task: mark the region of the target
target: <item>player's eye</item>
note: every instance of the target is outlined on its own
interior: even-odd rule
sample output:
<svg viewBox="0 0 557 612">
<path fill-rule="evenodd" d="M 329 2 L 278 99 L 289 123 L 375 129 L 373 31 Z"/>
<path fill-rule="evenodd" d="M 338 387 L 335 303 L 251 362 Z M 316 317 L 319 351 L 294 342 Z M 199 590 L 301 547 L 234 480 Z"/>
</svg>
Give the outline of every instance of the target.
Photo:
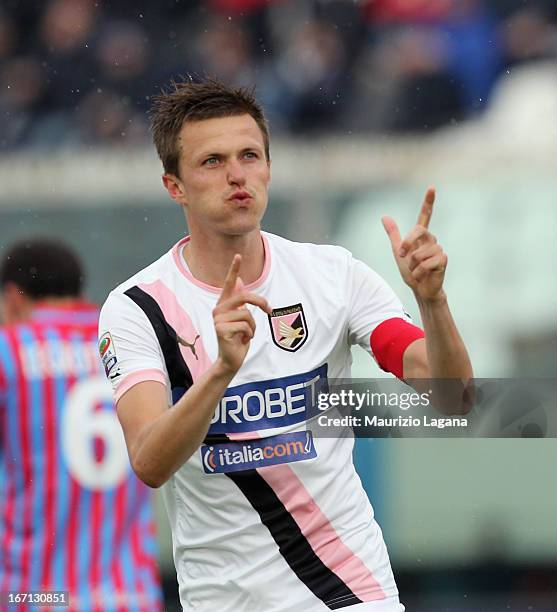
<svg viewBox="0 0 557 612">
<path fill-rule="evenodd" d="M 253 151 L 248 151 L 244 153 L 244 158 L 249 159 L 257 159 L 258 157 L 257 153 Z"/>
<path fill-rule="evenodd" d="M 213 166 L 217 165 L 219 161 L 218 157 L 214 156 L 212 156 L 208 158 L 203 162 L 203 165 L 208 166 Z"/>
</svg>

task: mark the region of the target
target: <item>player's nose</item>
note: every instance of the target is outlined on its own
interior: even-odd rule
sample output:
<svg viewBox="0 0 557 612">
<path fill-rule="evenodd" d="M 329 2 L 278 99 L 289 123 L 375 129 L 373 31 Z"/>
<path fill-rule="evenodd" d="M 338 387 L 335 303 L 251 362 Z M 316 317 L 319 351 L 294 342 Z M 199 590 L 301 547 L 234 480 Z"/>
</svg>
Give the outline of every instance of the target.
<svg viewBox="0 0 557 612">
<path fill-rule="evenodd" d="M 227 179 L 229 184 L 244 185 L 246 181 L 246 175 L 245 170 L 242 165 L 238 160 L 230 160 L 227 165 Z"/>
</svg>

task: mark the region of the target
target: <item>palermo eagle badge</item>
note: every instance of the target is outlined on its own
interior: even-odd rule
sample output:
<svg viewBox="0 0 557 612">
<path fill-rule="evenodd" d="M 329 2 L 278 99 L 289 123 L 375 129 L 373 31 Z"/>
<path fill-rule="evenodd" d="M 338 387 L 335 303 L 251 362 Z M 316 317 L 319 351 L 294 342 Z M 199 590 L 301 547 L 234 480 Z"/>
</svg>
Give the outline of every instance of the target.
<svg viewBox="0 0 557 612">
<path fill-rule="evenodd" d="M 284 350 L 292 352 L 296 351 L 306 342 L 308 334 L 307 326 L 303 310 L 302 303 L 278 309 L 273 309 L 272 313 L 268 315 L 273 341 L 277 346 Z"/>
</svg>

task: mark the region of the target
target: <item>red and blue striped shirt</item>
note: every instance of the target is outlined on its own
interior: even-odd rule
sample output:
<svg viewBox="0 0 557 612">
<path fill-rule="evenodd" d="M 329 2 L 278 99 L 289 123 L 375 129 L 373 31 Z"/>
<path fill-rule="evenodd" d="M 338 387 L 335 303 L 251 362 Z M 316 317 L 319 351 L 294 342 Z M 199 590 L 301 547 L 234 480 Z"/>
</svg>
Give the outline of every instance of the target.
<svg viewBox="0 0 557 612">
<path fill-rule="evenodd" d="M 112 401 L 111 390 L 102 372 L 97 349 L 98 309 L 88 304 L 74 301 L 71 305 L 51 307 L 45 303 L 36 308 L 29 322 L 0 328 L 0 592 L 69 591 L 70 610 L 139 612 L 163 610 L 157 565 L 155 531 L 149 490 L 135 477 L 129 465 L 122 433 Z M 35 610 L 28 604 L 9 609 Z"/>
</svg>

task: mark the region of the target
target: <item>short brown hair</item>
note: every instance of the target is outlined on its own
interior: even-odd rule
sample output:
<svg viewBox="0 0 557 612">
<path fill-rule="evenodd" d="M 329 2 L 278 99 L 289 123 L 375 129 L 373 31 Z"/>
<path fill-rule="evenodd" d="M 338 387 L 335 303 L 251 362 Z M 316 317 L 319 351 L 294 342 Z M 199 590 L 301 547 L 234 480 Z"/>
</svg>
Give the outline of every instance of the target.
<svg viewBox="0 0 557 612">
<path fill-rule="evenodd" d="M 267 122 L 261 107 L 255 98 L 253 89 L 239 88 L 232 88 L 214 79 L 206 79 L 201 82 L 195 82 L 190 78 L 178 82 L 173 81 L 169 89 L 154 97 L 150 113 L 152 134 L 154 143 L 165 172 L 178 176 L 179 149 L 178 144 L 178 136 L 185 122 L 249 114 L 257 123 L 263 134 L 266 158 L 270 160 L 269 145 L 269 134 Z"/>
</svg>

